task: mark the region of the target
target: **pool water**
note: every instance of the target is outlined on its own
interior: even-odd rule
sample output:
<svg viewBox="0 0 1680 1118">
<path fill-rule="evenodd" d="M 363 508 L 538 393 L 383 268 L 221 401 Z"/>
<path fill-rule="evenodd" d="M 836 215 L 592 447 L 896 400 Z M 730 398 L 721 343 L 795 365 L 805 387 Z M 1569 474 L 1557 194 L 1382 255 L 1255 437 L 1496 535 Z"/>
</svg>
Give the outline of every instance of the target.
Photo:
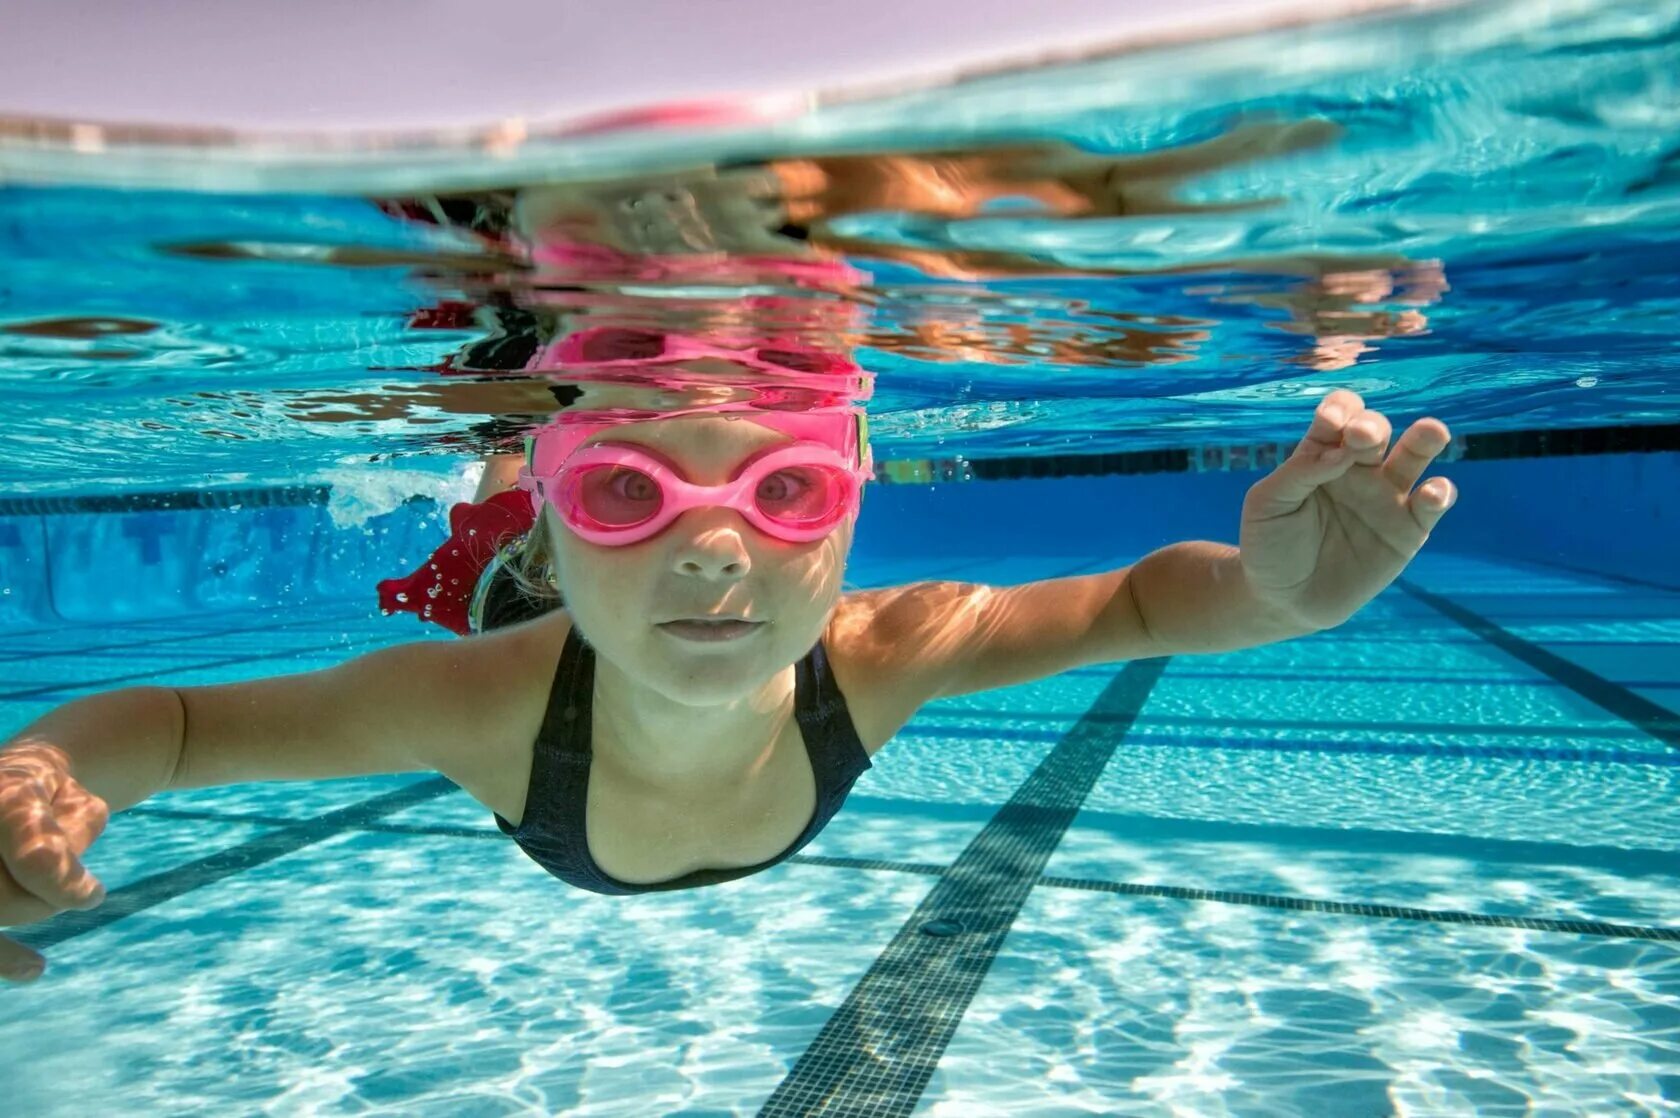
<svg viewBox="0 0 1680 1118">
<path fill-rule="evenodd" d="M 1244 121 L 1332 121 L 1321 143 L 1173 178 L 1172 204 L 1098 219 L 1019 212 L 1018 199 L 960 221 L 881 209 L 842 220 L 851 287 L 775 291 L 805 324 L 844 304 L 843 330 L 874 383 L 868 406 L 877 467 L 845 578 L 851 590 L 936 578 L 1003 585 L 1112 570 L 1179 539 L 1235 540 L 1243 496 L 1301 436 L 1321 396 L 1348 386 L 1401 429 L 1428 414 L 1450 425 L 1455 445 L 1433 467 L 1461 496 L 1405 573 L 1342 626 L 1263 647 L 1091 665 L 1031 683 L 931 702 L 881 751 L 830 825 L 797 856 L 756 876 L 704 889 L 611 898 L 564 886 L 528 859 L 465 792 L 433 773 L 166 792 L 116 816 L 85 859 L 110 892 L 103 906 L 5 932 L 49 958 L 41 982 L 0 989 L 0 1074 L 6 1115 L 319 1115 L 1667 1115 L 1680 1111 L 1680 297 L 1680 5 L 1555 5 L 1454 12 L 1176 49 L 827 109 L 764 144 L 893 150 L 934 140 L 983 151 L 1004 132 L 1128 157 L 1240 135 Z M 0 153 L 0 736 L 79 695 L 118 687 L 203 685 L 321 668 L 385 645 L 453 636 L 377 606 L 372 584 L 411 570 L 445 537 L 448 506 L 473 496 L 482 455 L 507 451 L 529 419 L 508 373 L 449 381 L 436 365 L 485 337 L 482 323 L 420 324 L 451 301 L 493 301 L 453 255 L 481 250 L 459 230 L 397 220 L 358 192 L 197 193 L 7 181 Z M 736 279 L 613 290 L 680 323 L 751 291 Z M 414 257 L 346 265 L 343 248 Z"/>
<path fill-rule="evenodd" d="M 798 1113 L 797 1092 L 833 1059 L 878 1066 L 889 1043 L 911 1051 L 920 1087 L 842 1079 L 858 1110 L 886 1085 L 882 1110 L 948 1114 L 1083 1113 L 1660 1113 L 1674 1089 L 1677 756 L 1670 745 L 1442 613 L 1426 594 L 1476 612 L 1524 650 L 1596 665 L 1598 686 L 1675 705 L 1676 595 L 1469 555 L 1428 556 L 1356 619 L 1335 631 L 1257 650 L 1082 669 L 1037 684 L 932 703 L 884 750 L 834 821 L 802 854 L 760 876 L 703 890 L 614 899 L 561 887 L 504 840 L 479 806 L 442 778 L 413 776 L 165 793 L 117 818 L 90 853 L 110 899 L 23 933 L 52 961 L 47 979 L 9 993 L 0 1028 L 16 1113 L 543 1113 Z M 312 608 L 25 630 L 8 638 L 11 665 L 26 662 L 32 698 L 8 700 L 8 717 L 89 686 L 89 671 L 191 684 L 319 667 L 400 635 L 351 598 Z M 1104 754 L 1076 814 L 1036 821 L 1039 856 L 1011 861 L 1000 884 L 956 876 L 1002 841 L 1000 811 L 1055 754 L 1083 738 Z M 968 893 L 1008 891 L 1006 935 L 962 952 L 984 968 L 904 967 L 931 938 L 919 930 Z M 1005 583 L 1064 572 L 1066 565 L 976 557 L 963 576 Z M 843 1005 L 863 1014 L 848 1031 L 833 1024 Z M 1520 580 L 1523 594 L 1490 590 L 1498 579 Z"/>
</svg>

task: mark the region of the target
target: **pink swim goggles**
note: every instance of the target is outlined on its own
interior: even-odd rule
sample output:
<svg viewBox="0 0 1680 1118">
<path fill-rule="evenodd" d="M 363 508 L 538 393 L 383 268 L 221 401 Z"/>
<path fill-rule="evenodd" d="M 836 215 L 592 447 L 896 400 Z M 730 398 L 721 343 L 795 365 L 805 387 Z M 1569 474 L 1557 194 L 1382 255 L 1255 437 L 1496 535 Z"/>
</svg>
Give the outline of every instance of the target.
<svg viewBox="0 0 1680 1118">
<path fill-rule="evenodd" d="M 860 508 L 862 485 L 873 475 L 862 409 L 849 408 L 820 413 L 751 412 L 750 420 L 793 436 L 796 441 L 766 448 L 744 461 L 730 480 L 717 486 L 696 485 L 683 476 L 676 465 L 653 449 L 627 443 L 599 443 L 578 451 L 577 445 L 608 423 L 577 422 L 551 426 L 527 441 L 527 463 L 519 473 L 518 486 L 532 493 L 537 508 L 546 500 L 569 529 L 591 544 L 620 547 L 652 538 L 688 509 L 722 505 L 734 509 L 762 533 L 787 542 L 810 542 L 824 537 Z M 743 411 L 743 405 L 723 405 L 698 411 Z"/>
</svg>

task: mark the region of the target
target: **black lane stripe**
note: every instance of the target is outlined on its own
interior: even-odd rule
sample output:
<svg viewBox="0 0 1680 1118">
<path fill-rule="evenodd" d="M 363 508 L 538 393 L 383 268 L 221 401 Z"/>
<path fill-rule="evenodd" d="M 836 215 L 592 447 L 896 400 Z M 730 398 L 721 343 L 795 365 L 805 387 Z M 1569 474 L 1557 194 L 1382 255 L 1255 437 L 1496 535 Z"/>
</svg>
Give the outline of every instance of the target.
<svg viewBox="0 0 1680 1118">
<path fill-rule="evenodd" d="M 393 791 L 308 820 L 291 820 L 275 831 L 111 891 L 99 907 L 90 911 L 68 910 L 34 926 L 8 930 L 6 935 L 39 951 L 102 928 L 118 920 L 343 833 L 367 828 L 382 816 L 410 808 L 457 790 L 457 786 L 443 777 L 423 779 Z"/>
<path fill-rule="evenodd" d="M 234 505 L 250 507 L 294 507 L 323 505 L 330 499 L 331 486 L 277 486 L 258 488 L 165 491 L 90 495 L 64 495 L 0 498 L 0 515 L 5 517 L 214 509 L 227 509 Z"/>
<path fill-rule="evenodd" d="M 914 1108 L 1041 871 L 1126 732 L 1124 725 L 1080 719 L 944 873 L 768 1099 L 760 1115 L 909 1115 Z M 1156 657 L 1127 663 L 1090 708 L 1106 716 L 1128 711 L 1134 719 L 1162 674 L 1168 658 Z"/>
<path fill-rule="evenodd" d="M 1406 579 L 1396 579 L 1396 585 L 1524 663 L 1550 677 L 1589 701 L 1632 724 L 1671 748 L 1680 750 L 1680 715 L 1628 689 L 1514 634 L 1497 624 L 1445 596 L 1433 593 Z"/>
</svg>

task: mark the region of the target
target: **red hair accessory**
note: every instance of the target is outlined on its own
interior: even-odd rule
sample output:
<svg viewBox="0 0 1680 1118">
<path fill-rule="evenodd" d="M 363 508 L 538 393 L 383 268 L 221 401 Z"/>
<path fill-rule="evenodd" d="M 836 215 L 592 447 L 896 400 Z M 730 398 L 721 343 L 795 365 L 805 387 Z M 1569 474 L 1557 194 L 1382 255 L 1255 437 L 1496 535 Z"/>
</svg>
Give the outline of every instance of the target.
<svg viewBox="0 0 1680 1118">
<path fill-rule="evenodd" d="M 537 519 L 530 496 L 515 488 L 495 495 L 480 503 L 462 502 L 452 506 L 449 516 L 451 535 L 419 568 L 405 578 L 382 580 L 377 585 L 380 608 L 386 614 L 407 610 L 463 636 L 470 635 L 469 605 L 481 575 L 502 546 L 529 532 Z"/>
</svg>

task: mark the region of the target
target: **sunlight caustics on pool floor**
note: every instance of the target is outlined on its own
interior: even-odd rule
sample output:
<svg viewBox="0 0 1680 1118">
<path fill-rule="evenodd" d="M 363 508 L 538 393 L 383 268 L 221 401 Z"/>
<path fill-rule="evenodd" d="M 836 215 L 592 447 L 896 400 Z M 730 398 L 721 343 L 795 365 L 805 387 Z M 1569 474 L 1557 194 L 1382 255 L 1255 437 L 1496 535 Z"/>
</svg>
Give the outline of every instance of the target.
<svg viewBox="0 0 1680 1118">
<path fill-rule="evenodd" d="M 525 858 L 467 795 L 433 774 L 164 793 L 114 819 L 88 858 L 111 892 L 103 907 L 15 931 L 50 959 L 47 978 L 0 1001 L 0 1044 L 17 1113 L 48 1116 L 107 1108 L 143 1113 L 625 1114 L 1505 1114 L 1656 1113 L 1677 1095 L 1680 1060 L 1680 718 L 1680 594 L 1659 585 L 1430 551 L 1374 603 L 1337 630 L 1259 649 L 1093 666 L 1035 684 L 931 703 L 876 759 L 837 818 L 799 857 L 755 877 L 709 889 L 611 899 L 564 887 Z M 119 685 L 208 683 L 313 668 L 416 635 L 415 625 L 348 599 L 297 609 L 12 632 L 0 716 L 5 733 L 79 693 Z M 1113 566 L 1074 558 L 951 563 L 939 575 L 1003 584 Z M 853 564 L 859 585 L 901 581 L 905 571 Z"/>
</svg>

